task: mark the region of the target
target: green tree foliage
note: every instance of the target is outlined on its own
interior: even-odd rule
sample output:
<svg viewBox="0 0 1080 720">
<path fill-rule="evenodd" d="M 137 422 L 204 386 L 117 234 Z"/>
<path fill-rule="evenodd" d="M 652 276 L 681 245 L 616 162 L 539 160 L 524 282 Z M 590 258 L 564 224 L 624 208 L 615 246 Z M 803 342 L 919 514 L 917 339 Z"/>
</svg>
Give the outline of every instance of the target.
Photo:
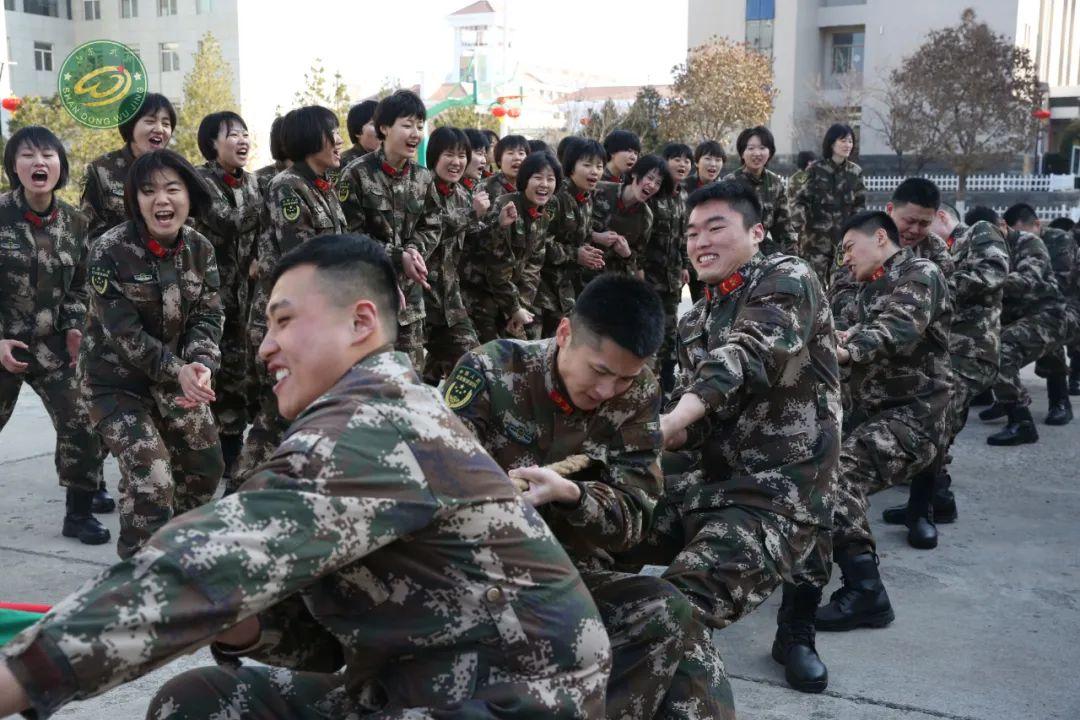
<svg viewBox="0 0 1080 720">
<path fill-rule="evenodd" d="M 623 117 L 621 127 L 635 133 L 640 137 L 642 146 L 644 152 L 658 152 L 668 140 L 661 132 L 663 117 L 666 107 L 666 101 L 653 86 L 645 86 L 640 89 L 636 96 L 635 100 Z"/>
<path fill-rule="evenodd" d="M 183 155 L 195 165 L 204 161 L 197 145 L 197 132 L 200 121 L 208 114 L 226 110 L 238 112 L 239 107 L 232 90 L 233 69 L 223 56 L 220 44 L 212 33 L 207 32 L 199 42 L 192 69 L 186 74 L 183 89 L 183 100 L 180 107 L 178 123 L 170 147 Z"/>
<path fill-rule="evenodd" d="M 615 129 L 623 126 L 625 116 L 618 109 L 612 100 L 607 99 L 599 109 L 590 109 L 582 119 L 582 127 L 580 134 L 587 138 L 601 140 L 610 132 Z M 575 130 L 571 128 L 571 133 Z"/>
<path fill-rule="evenodd" d="M 499 132 L 499 120 L 488 113 L 479 112 L 476 108 L 467 106 L 458 106 L 444 110 L 433 118 L 429 118 L 432 127 L 438 127 L 447 126 L 459 128 L 467 128 L 488 129 Z"/>
<path fill-rule="evenodd" d="M 310 105 L 321 105 L 334 111 L 338 118 L 343 137 L 345 136 L 346 121 L 351 102 L 347 87 L 340 72 L 335 72 L 332 78 L 329 77 L 321 59 L 316 58 L 304 77 L 303 87 L 294 93 L 294 107 Z"/>
</svg>

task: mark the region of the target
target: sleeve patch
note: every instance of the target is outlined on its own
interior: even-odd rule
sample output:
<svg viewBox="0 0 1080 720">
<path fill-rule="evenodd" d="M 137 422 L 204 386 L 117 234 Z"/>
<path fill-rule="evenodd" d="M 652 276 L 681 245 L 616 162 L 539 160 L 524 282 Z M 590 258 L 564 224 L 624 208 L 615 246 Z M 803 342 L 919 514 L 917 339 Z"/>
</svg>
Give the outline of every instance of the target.
<svg viewBox="0 0 1080 720">
<path fill-rule="evenodd" d="M 444 399 L 448 407 L 452 410 L 458 410 L 468 406 L 475 398 L 477 393 L 484 388 L 486 381 L 482 373 L 471 367 L 460 365 L 449 376 L 444 394 Z"/>
<path fill-rule="evenodd" d="M 294 195 L 288 195 L 280 199 L 280 206 L 284 219 L 290 222 L 295 222 L 300 217 L 300 203 L 299 198 Z"/>
<path fill-rule="evenodd" d="M 89 281 L 94 290 L 99 294 L 103 294 L 107 291 L 109 280 L 109 274 L 108 269 L 96 266 L 89 269 Z"/>
</svg>

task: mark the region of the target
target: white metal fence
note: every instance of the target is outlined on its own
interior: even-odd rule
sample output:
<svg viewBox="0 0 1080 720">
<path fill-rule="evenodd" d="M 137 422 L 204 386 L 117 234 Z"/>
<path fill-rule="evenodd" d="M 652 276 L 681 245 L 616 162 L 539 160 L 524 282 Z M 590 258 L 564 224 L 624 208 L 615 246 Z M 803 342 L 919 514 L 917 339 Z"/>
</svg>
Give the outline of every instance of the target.
<svg viewBox="0 0 1080 720">
<path fill-rule="evenodd" d="M 1067 217 L 1076 222 L 1080 222 L 1080 205 L 1063 203 L 1054 205 L 1038 205 L 1034 206 L 1036 213 L 1041 220 L 1045 221 L 1049 221 L 1059 217 Z M 1002 205 L 991 205 L 992 209 L 1000 215 L 1004 213 L 1008 206 Z M 885 210 L 885 204 L 867 204 L 867 210 Z M 968 203 L 966 208 L 961 209 L 961 214 L 974 205 Z"/>
<path fill-rule="evenodd" d="M 1043 192 L 1066 191 L 1075 189 L 1074 175 L 1020 175 L 1002 174 L 994 175 L 985 174 L 968 176 L 966 190 L 973 192 Z M 892 192 L 907 176 L 899 175 L 864 176 L 863 181 L 868 191 L 879 192 Z M 932 181 L 943 191 L 955 192 L 958 188 L 958 176 L 954 174 L 933 174 L 923 176 Z"/>
</svg>

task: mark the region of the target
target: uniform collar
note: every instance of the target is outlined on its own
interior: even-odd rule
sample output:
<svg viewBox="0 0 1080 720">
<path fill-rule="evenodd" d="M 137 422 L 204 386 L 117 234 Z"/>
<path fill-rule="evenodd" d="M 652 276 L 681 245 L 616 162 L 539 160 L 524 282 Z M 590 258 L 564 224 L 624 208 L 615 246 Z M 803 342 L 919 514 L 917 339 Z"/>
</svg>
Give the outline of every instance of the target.
<svg viewBox="0 0 1080 720">
<path fill-rule="evenodd" d="M 34 227 L 41 228 L 54 222 L 57 218 L 59 214 L 59 206 L 55 192 L 49 209 L 44 215 L 39 214 L 31 208 L 26 201 L 24 191 L 21 189 L 16 193 L 19 209 L 23 211 L 23 218 Z"/>
<path fill-rule="evenodd" d="M 531 219 L 534 220 L 538 219 L 543 213 L 541 209 L 535 206 L 529 205 L 527 203 L 526 212 Z"/>
<path fill-rule="evenodd" d="M 558 359 L 558 345 L 555 338 L 550 338 L 545 341 L 548 345 L 545 354 L 545 381 L 548 398 L 561 415 L 569 416 L 578 410 L 570 401 L 568 392 L 559 376 L 557 367 Z"/>
<path fill-rule="evenodd" d="M 573 197 L 576 202 L 580 205 L 584 204 L 588 201 L 591 196 L 590 192 L 585 190 L 579 190 Z"/>
<path fill-rule="evenodd" d="M 711 286 L 706 285 L 704 289 L 707 302 L 717 299 L 725 298 L 746 284 L 753 270 L 764 257 L 759 250 L 749 261 L 716 285 Z"/>
<path fill-rule="evenodd" d="M 516 192 L 517 189 L 515 184 L 509 181 L 507 177 L 500 172 L 499 174 L 498 181 L 505 192 Z"/>
<path fill-rule="evenodd" d="M 184 246 L 183 227 L 181 230 L 175 243 L 172 248 L 166 248 L 153 238 L 148 237 L 144 237 L 144 243 L 149 252 L 158 259 L 162 259 L 175 256 L 181 252 Z"/>
<path fill-rule="evenodd" d="M 235 174 L 225 170 L 216 160 L 212 165 L 215 175 L 220 178 L 225 185 L 234 189 L 242 186 L 244 173 L 242 168 Z"/>
<path fill-rule="evenodd" d="M 440 179 L 435 182 L 436 189 L 442 196 L 447 197 L 454 192 L 454 185 Z"/>
<path fill-rule="evenodd" d="M 377 157 L 382 172 L 393 179 L 397 179 L 403 177 L 409 173 L 410 169 L 410 161 L 407 160 L 400 169 L 395 168 L 387 161 L 385 153 L 380 146 Z"/>
<path fill-rule="evenodd" d="M 331 188 L 331 182 L 325 177 L 317 176 L 313 170 L 306 162 L 300 161 L 293 164 L 292 169 L 323 193 L 329 192 Z"/>
<path fill-rule="evenodd" d="M 476 185 L 476 181 L 470 178 L 464 177 L 461 182 L 467 190 L 472 191 Z"/>
</svg>

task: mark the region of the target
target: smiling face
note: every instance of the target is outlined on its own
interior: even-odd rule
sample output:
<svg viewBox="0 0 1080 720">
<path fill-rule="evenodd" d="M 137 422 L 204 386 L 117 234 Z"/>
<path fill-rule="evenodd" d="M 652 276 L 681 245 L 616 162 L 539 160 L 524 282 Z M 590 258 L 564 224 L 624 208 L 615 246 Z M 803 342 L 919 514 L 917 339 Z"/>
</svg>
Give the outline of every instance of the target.
<svg viewBox="0 0 1080 720">
<path fill-rule="evenodd" d="M 555 191 L 557 182 L 555 174 L 549 166 L 546 165 L 529 177 L 526 185 L 524 194 L 526 199 L 535 206 L 543 206 L 550 200 Z"/>
<path fill-rule="evenodd" d="M 582 156 L 575 163 L 570 179 L 579 190 L 588 191 L 593 191 L 603 175 L 604 163 L 603 158 L 596 156 Z"/>
<path fill-rule="evenodd" d="M 845 160 L 851 155 L 854 145 L 854 139 L 852 135 L 846 135 L 834 142 L 832 146 L 832 151 L 834 159 Z"/>
<path fill-rule="evenodd" d="M 26 193 L 39 195 L 52 192 L 60 178 L 61 164 L 59 155 L 55 149 L 48 147 L 38 147 L 28 142 L 23 142 L 17 151 L 15 158 L 15 166 L 16 174 Z"/>
<path fill-rule="evenodd" d="M 660 189 L 662 185 L 662 178 L 659 169 L 653 169 L 640 178 L 634 177 L 630 184 L 631 195 L 640 203 L 645 203 L 655 195 Z"/>
<path fill-rule="evenodd" d="M 699 279 L 706 284 L 714 285 L 720 283 L 753 257 L 764 235 L 763 226 L 759 223 L 748 229 L 744 227 L 743 217 L 725 200 L 710 200 L 696 206 L 690 213 L 687 236 L 687 252 Z"/>
<path fill-rule="evenodd" d="M 630 149 L 616 152 L 612 154 L 610 162 L 611 168 L 615 174 L 621 177 L 632 169 L 638 160 L 639 154 L 636 150 Z"/>
<path fill-rule="evenodd" d="M 164 149 L 168 144 L 172 136 L 173 128 L 168 112 L 164 109 L 160 109 L 155 113 L 144 115 L 137 120 L 132 130 L 132 137 L 131 146 L 133 154 L 137 157 L 154 150 Z"/>
<path fill-rule="evenodd" d="M 680 184 L 688 177 L 692 167 L 692 162 L 691 158 L 684 156 L 677 156 L 667 159 L 669 171 L 676 185 Z"/>
<path fill-rule="evenodd" d="M 567 391 L 574 406 L 585 411 L 592 411 L 604 403 L 624 393 L 629 389 L 648 363 L 648 359 L 638 357 L 606 337 L 598 337 L 581 325 L 575 330 L 571 319 L 563 318 L 557 327 L 556 336 L 558 351 L 556 358 L 557 372 Z"/>
<path fill-rule="evenodd" d="M 769 149 L 765 146 L 757 135 L 750 137 L 745 147 L 742 157 L 742 161 L 746 169 L 757 175 L 761 174 L 769 160 L 771 156 Z"/>
<path fill-rule="evenodd" d="M 390 158 L 398 158 L 410 161 L 416 161 L 417 151 L 423 135 L 424 121 L 414 116 L 396 118 L 392 126 L 382 126 L 381 130 L 384 136 L 383 144 L 386 155 Z"/>
<path fill-rule="evenodd" d="M 340 155 L 343 142 L 340 134 L 336 128 L 331 132 L 331 138 L 324 138 L 323 148 L 320 152 L 307 156 L 304 162 L 319 176 L 325 175 L 327 170 L 340 167 Z"/>
<path fill-rule="evenodd" d="M 444 181 L 450 183 L 458 183 L 462 178 L 468 164 L 468 155 L 464 148 L 449 148 L 441 153 L 436 163 L 435 172 L 438 177 Z"/>
<path fill-rule="evenodd" d="M 227 121 L 222 123 L 218 136 L 214 141 L 214 147 L 217 154 L 217 161 L 227 172 L 234 172 L 244 167 L 247 162 L 250 150 L 250 136 L 248 130 L 240 123 Z"/>
<path fill-rule="evenodd" d="M 910 203 L 894 206 L 891 202 L 886 205 L 886 211 L 896 224 L 900 234 L 902 244 L 906 247 L 914 247 L 926 239 L 930 231 L 930 227 L 934 220 L 935 210 Z"/>
<path fill-rule="evenodd" d="M 189 216 L 190 206 L 190 199 L 187 187 L 177 172 L 169 167 L 152 174 L 148 182 L 137 189 L 138 202 L 140 214 L 152 239 L 167 245 L 174 241 Z"/>
<path fill-rule="evenodd" d="M 706 154 L 699 159 L 697 165 L 698 177 L 704 183 L 709 183 L 715 181 L 719 175 L 724 161 L 722 157 L 710 154 Z"/>
<path fill-rule="evenodd" d="M 499 163 L 499 170 L 511 181 L 515 181 L 521 165 L 526 158 L 528 153 L 526 148 L 520 146 L 504 150 Z"/>
</svg>

